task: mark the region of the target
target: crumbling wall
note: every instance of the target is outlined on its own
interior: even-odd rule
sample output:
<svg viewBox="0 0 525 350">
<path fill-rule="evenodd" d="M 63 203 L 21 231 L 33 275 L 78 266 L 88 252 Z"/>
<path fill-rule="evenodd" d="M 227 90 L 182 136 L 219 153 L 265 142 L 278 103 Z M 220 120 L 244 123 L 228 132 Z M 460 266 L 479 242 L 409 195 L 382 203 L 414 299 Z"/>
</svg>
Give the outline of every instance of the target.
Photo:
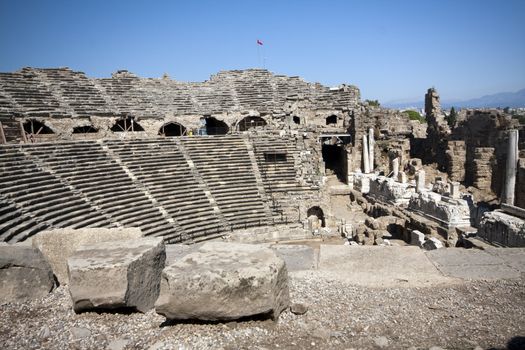
<svg viewBox="0 0 525 350">
<path fill-rule="evenodd" d="M 445 115 L 441 110 L 439 94 L 437 92 L 434 88 L 429 88 L 425 96 L 425 110 L 428 127 L 427 128 L 427 151 L 422 158 L 425 164 L 437 163 L 439 171 L 445 171 L 447 163 L 446 157 L 447 145 L 447 141 L 450 134 L 450 129 L 445 119 Z"/>
<path fill-rule="evenodd" d="M 465 179 L 466 150 L 465 141 L 449 141 L 446 153 L 447 159 L 447 171 L 449 178 L 453 181 L 463 182 Z"/>
<path fill-rule="evenodd" d="M 495 161 L 494 154 L 494 148 L 490 147 L 479 147 L 474 149 L 473 160 L 471 164 L 472 168 L 473 179 L 473 186 L 481 190 L 487 191 L 491 191 L 492 181 L 492 173 L 493 165 Z"/>
</svg>

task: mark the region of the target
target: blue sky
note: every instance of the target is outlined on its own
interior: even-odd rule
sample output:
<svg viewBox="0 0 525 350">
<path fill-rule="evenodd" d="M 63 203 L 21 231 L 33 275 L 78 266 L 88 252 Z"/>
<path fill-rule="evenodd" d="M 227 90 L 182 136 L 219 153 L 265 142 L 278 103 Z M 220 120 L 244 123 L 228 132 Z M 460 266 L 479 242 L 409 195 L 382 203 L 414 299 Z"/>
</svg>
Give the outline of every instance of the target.
<svg viewBox="0 0 525 350">
<path fill-rule="evenodd" d="M 306 80 L 332 86 L 342 83 L 355 84 L 361 89 L 362 97 L 383 101 L 422 98 L 428 87 L 435 86 L 444 99 L 464 99 L 497 92 L 525 89 L 525 0 L 390 0 L 354 1 L 350 0 L 212 1 L 140 1 L 58 0 L 54 1 L 0 0 L 0 71 L 15 71 L 24 66 L 47 67 L 67 66 L 93 77 L 107 77 L 117 69 L 126 69 L 144 77 L 159 77 L 166 72 L 174 79 L 186 81 L 202 81 L 220 70 L 260 67 L 263 61 L 258 58 L 256 39 L 264 41 L 262 52 L 266 68 L 278 74 L 299 75 Z"/>
</svg>

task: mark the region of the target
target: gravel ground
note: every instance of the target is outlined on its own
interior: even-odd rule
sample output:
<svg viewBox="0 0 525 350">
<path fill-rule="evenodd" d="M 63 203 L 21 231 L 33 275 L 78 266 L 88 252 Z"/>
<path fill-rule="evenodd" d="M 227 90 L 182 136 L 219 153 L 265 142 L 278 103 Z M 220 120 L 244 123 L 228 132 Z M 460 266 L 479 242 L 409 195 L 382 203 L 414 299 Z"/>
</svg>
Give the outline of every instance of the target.
<svg viewBox="0 0 525 350">
<path fill-rule="evenodd" d="M 60 287 L 46 297 L 26 303 L 0 305 L 0 349 L 7 349 L 195 349 L 281 349 L 321 348 L 326 349 L 404 349 L 412 347 L 419 349 L 439 348 L 456 349 L 497 348 L 524 349 L 525 329 L 525 279 L 517 280 L 481 281 L 429 287 L 391 288 L 360 287 L 325 279 L 317 270 L 305 275 L 290 277 L 291 300 L 307 305 L 309 309 L 305 315 L 296 315 L 286 310 L 277 322 L 253 319 L 240 322 L 216 323 L 182 323 L 166 324 L 165 319 L 153 311 L 143 314 L 96 313 L 90 312 L 76 315 L 73 311 L 66 286 Z"/>
</svg>

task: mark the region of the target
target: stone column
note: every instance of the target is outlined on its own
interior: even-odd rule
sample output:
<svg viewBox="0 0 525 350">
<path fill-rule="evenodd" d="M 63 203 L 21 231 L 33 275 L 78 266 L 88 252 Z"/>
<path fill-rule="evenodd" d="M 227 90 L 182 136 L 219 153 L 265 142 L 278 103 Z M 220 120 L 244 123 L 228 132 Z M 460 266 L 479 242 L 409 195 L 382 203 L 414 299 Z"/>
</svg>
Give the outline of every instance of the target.
<svg viewBox="0 0 525 350">
<path fill-rule="evenodd" d="M 505 177 L 505 193 L 503 198 L 503 202 L 510 205 L 514 205 L 515 190 L 516 180 L 516 175 L 518 156 L 518 130 L 511 130 L 509 133 L 507 156 L 506 170 Z"/>
<path fill-rule="evenodd" d="M 397 157 L 392 160 L 392 170 L 393 174 L 392 177 L 396 180 L 397 180 L 399 172 L 399 157 L 398 159 Z"/>
<path fill-rule="evenodd" d="M 418 193 L 422 192 L 425 188 L 425 171 L 423 170 L 419 170 L 416 175 L 416 192 Z"/>
<path fill-rule="evenodd" d="M 363 155 L 364 173 L 366 174 L 370 172 L 369 155 L 368 145 L 366 133 L 363 136 Z"/>
<path fill-rule="evenodd" d="M 369 162 L 370 172 L 372 172 L 373 173 L 375 168 L 374 155 L 374 147 L 375 143 L 374 134 L 374 128 L 369 128 Z"/>
</svg>

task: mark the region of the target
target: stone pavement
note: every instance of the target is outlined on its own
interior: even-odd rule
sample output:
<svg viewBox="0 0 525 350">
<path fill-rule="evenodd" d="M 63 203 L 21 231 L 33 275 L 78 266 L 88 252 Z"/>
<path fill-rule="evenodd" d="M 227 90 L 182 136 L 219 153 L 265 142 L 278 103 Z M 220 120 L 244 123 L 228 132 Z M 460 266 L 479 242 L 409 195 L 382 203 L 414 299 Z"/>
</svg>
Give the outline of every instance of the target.
<svg viewBox="0 0 525 350">
<path fill-rule="evenodd" d="M 426 252 L 427 256 L 442 273 L 447 276 L 473 280 L 489 280 L 509 278 L 519 278 L 521 274 L 525 274 L 525 248 L 488 248 L 484 250 L 474 249 L 449 248 Z"/>
<path fill-rule="evenodd" d="M 426 251 L 414 246 L 353 246 L 321 244 L 317 255 L 317 250 L 306 245 L 296 244 L 289 244 L 283 245 L 275 244 L 270 246 L 287 264 L 290 275 L 315 274 L 327 279 L 340 280 L 353 284 L 373 287 L 420 286 L 428 286 L 447 283 L 459 283 L 463 280 L 489 280 L 525 277 L 525 248 L 498 248 L 487 246 L 483 249 L 443 248 L 431 251 Z M 166 245 L 167 262 L 176 260 L 193 251 L 195 247 L 190 246 Z"/>
</svg>

